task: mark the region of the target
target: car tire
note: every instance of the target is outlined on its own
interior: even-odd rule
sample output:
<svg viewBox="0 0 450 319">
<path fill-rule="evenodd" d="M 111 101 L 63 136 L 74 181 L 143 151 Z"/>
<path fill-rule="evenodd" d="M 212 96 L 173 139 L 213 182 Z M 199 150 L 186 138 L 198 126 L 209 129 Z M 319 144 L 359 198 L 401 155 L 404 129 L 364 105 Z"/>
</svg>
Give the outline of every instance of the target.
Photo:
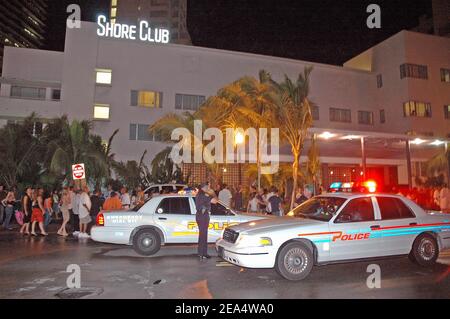
<svg viewBox="0 0 450 319">
<path fill-rule="evenodd" d="M 416 263 L 423 267 L 434 265 L 439 255 L 439 248 L 436 239 L 432 235 L 428 234 L 423 234 L 418 236 L 414 242 L 411 253 Z"/>
<path fill-rule="evenodd" d="M 155 230 L 149 229 L 144 229 L 137 232 L 133 238 L 133 249 L 139 254 L 145 256 L 150 256 L 156 254 L 160 250 L 161 246 L 161 239 L 159 235 Z"/>
<path fill-rule="evenodd" d="M 279 254 L 278 252 L 275 268 L 279 275 L 288 280 L 293 281 L 298 281 L 303 279 L 307 277 L 311 271 L 313 267 L 314 263 L 314 258 L 313 253 L 310 248 L 303 243 L 299 242 L 291 242 L 280 249 Z"/>
</svg>

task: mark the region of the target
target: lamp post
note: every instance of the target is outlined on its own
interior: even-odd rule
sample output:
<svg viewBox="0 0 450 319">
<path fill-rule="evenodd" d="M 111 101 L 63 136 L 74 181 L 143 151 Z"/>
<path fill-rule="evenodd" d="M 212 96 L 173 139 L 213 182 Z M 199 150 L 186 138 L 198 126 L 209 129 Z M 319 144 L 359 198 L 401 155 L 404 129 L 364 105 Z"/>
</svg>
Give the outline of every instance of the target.
<svg viewBox="0 0 450 319">
<path fill-rule="evenodd" d="M 243 184 L 242 183 L 241 162 L 240 161 L 240 153 L 238 150 L 237 146 L 242 144 L 245 142 L 245 138 L 243 134 L 242 133 L 238 131 L 235 135 L 235 139 L 234 140 L 237 152 L 238 169 L 238 173 L 239 185 Z"/>
</svg>

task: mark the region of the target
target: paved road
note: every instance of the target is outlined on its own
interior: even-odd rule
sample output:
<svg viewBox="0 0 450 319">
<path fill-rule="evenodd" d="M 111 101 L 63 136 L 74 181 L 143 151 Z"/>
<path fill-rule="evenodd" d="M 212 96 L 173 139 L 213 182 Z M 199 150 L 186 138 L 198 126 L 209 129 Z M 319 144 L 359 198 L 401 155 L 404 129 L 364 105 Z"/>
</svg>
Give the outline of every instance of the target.
<svg viewBox="0 0 450 319">
<path fill-rule="evenodd" d="M 96 243 L 89 240 L 66 239 L 54 235 L 36 238 L 22 237 L 15 233 L 0 231 L 0 298 L 252 298 L 261 299 L 284 298 L 450 298 L 450 250 L 441 255 L 440 263 L 429 269 L 421 268 L 409 262 L 407 258 L 389 259 L 375 262 L 381 267 L 382 280 L 380 289 L 369 289 L 366 284 L 368 262 L 322 266 L 315 268 L 309 277 L 301 282 L 289 282 L 281 278 L 272 270 L 254 270 L 244 269 L 221 262 L 216 258 L 203 262 L 198 260 L 195 255 L 195 246 L 166 246 L 157 255 L 150 257 L 140 257 L 130 247 Z M 65 271 L 69 264 L 78 264 L 81 270 L 81 289 L 67 289 L 66 280 L 70 274 Z M 209 252 L 215 255 L 212 245 Z"/>
</svg>

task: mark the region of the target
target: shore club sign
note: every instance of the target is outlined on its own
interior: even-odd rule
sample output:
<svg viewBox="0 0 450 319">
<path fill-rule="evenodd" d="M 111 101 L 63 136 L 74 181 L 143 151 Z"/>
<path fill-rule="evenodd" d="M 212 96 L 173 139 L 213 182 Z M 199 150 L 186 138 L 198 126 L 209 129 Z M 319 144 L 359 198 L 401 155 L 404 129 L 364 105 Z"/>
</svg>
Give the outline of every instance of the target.
<svg viewBox="0 0 450 319">
<path fill-rule="evenodd" d="M 106 16 L 100 15 L 97 19 L 97 35 L 103 37 L 117 38 L 122 39 L 139 40 L 144 42 L 161 43 L 169 43 L 169 30 L 161 28 L 154 28 L 150 27 L 148 21 L 140 21 L 139 25 L 132 25 L 122 24 L 116 23 L 112 24 L 108 22 Z"/>
</svg>

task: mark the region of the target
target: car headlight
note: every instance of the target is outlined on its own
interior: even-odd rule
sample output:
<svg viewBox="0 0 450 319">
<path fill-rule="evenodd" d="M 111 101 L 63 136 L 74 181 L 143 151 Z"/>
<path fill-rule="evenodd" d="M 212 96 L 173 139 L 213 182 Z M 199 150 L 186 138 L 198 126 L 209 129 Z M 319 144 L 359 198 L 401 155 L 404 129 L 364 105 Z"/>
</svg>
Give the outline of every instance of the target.
<svg viewBox="0 0 450 319">
<path fill-rule="evenodd" d="M 272 242 L 271 238 L 267 237 L 258 237 L 246 235 L 240 235 L 238 244 L 243 246 L 252 247 L 259 247 L 272 246 Z"/>
</svg>

